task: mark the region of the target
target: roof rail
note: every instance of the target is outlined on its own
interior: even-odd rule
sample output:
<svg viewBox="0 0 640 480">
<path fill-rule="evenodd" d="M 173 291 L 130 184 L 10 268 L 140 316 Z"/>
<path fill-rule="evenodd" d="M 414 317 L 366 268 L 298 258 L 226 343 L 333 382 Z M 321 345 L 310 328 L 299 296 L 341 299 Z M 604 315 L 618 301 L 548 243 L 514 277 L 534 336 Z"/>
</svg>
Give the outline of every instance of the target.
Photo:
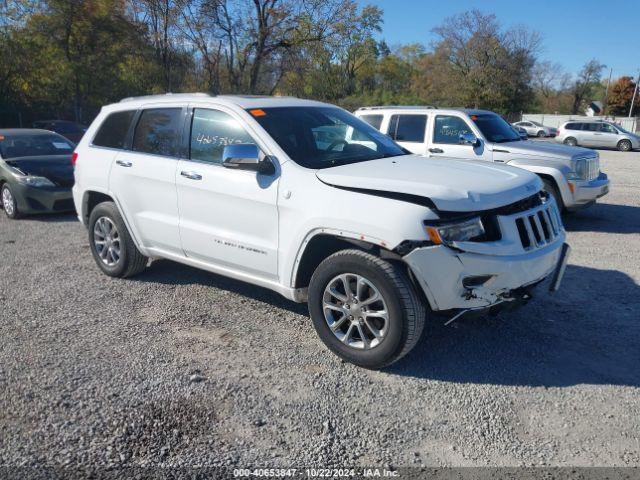
<svg viewBox="0 0 640 480">
<path fill-rule="evenodd" d="M 152 100 L 154 99 L 161 100 L 177 98 L 176 99 L 187 97 L 191 97 L 195 96 L 202 97 L 213 97 L 213 95 L 206 93 L 173 93 L 169 92 L 169 93 L 153 95 L 146 95 L 142 96 L 128 97 L 123 99 L 118 103 L 121 103 L 139 100 Z"/>
<path fill-rule="evenodd" d="M 437 106 L 426 105 L 422 106 L 416 105 L 407 106 L 397 105 L 389 105 L 385 106 L 374 106 L 362 107 L 357 110 L 370 110 L 393 109 L 399 109 L 416 110 L 433 109 L 437 109 Z"/>
</svg>

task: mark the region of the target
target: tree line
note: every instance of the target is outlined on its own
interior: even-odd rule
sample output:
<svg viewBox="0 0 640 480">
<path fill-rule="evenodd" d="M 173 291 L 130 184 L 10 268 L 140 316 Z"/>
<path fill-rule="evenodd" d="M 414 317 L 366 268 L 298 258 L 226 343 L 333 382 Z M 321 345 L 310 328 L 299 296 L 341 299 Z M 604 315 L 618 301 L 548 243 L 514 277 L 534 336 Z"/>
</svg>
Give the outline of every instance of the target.
<svg viewBox="0 0 640 480">
<path fill-rule="evenodd" d="M 596 60 L 589 61 L 574 79 L 560 65 L 538 61 L 542 40 L 539 34 L 523 26 L 504 28 L 494 15 L 473 10 L 447 18 L 433 31 L 436 40 L 429 46 L 417 43 L 391 47 L 378 39 L 383 29 L 383 11 L 375 6 L 361 6 L 354 0 L 0 0 L 0 123 L 16 123 L 12 113 L 19 112 L 31 120 L 48 115 L 88 123 L 102 105 L 130 96 L 169 92 L 194 92 L 287 95 L 324 100 L 352 109 L 370 104 L 415 104 L 487 108 L 506 115 L 527 111 L 579 113 L 591 99 L 605 100 L 604 65 Z M 630 77 L 622 77 L 607 90 L 609 113 L 626 113 L 635 84 Z"/>
</svg>

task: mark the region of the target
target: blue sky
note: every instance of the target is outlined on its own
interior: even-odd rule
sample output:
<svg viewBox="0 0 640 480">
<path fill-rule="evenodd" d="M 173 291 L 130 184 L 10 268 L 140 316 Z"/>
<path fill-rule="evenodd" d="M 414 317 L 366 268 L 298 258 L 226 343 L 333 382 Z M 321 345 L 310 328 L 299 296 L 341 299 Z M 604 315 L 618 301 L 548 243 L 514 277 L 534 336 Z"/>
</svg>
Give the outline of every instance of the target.
<svg viewBox="0 0 640 480">
<path fill-rule="evenodd" d="M 609 75 L 609 68 L 613 68 L 613 78 L 628 74 L 637 77 L 640 66 L 640 0 L 484 0 L 358 0 L 361 5 L 372 4 L 381 7 L 384 13 L 384 22 L 382 36 L 389 45 L 418 42 L 429 46 L 434 39 L 431 29 L 440 24 L 446 17 L 475 8 L 485 13 L 494 13 L 503 26 L 523 24 L 539 32 L 543 39 L 543 48 L 539 58 L 559 63 L 570 73 L 577 73 L 585 62 L 594 58 L 607 65 L 605 77 Z"/>
</svg>

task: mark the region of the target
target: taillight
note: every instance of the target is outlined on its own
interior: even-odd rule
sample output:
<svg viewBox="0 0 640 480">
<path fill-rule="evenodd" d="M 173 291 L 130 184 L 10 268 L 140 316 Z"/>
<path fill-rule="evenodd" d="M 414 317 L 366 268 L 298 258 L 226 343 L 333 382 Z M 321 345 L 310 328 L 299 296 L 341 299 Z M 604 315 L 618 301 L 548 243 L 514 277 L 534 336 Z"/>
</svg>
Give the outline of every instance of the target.
<svg viewBox="0 0 640 480">
<path fill-rule="evenodd" d="M 78 153 L 73 151 L 71 159 L 71 163 L 75 168 L 75 166 L 77 162 L 78 157 Z"/>
</svg>

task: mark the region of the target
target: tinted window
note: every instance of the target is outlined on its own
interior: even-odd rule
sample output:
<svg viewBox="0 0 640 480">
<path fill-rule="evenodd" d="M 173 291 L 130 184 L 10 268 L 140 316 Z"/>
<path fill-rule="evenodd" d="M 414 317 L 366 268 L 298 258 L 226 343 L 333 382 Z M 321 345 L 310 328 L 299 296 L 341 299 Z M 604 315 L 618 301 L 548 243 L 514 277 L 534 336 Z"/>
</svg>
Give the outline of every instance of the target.
<svg viewBox="0 0 640 480">
<path fill-rule="evenodd" d="M 470 117 L 488 141 L 495 143 L 501 143 L 515 141 L 522 141 L 519 135 L 501 116 L 494 114 L 471 114 Z"/>
<path fill-rule="evenodd" d="M 65 138 L 59 135 L 51 133 L 49 134 L 46 133 L 42 134 L 34 134 L 0 135 L 0 156 L 5 159 L 36 156 L 63 155 L 69 155 L 73 152 L 74 144 Z"/>
<path fill-rule="evenodd" d="M 568 123 L 567 125 L 566 123 L 565 129 L 570 130 L 580 130 L 581 128 L 581 124 L 579 123 Z"/>
<path fill-rule="evenodd" d="M 370 125 L 379 130 L 380 130 L 381 125 L 383 120 L 383 115 L 361 115 L 359 118 L 366 122 Z"/>
<path fill-rule="evenodd" d="M 460 140 L 459 139 L 460 135 L 466 133 L 472 133 L 472 131 L 464 120 L 456 116 L 448 116 L 438 115 L 435 120 L 434 135 L 434 143 L 453 144 L 459 144 Z"/>
<path fill-rule="evenodd" d="M 123 149 L 124 148 L 126 137 L 130 127 L 131 122 L 135 114 L 135 111 L 123 111 L 110 114 L 104 121 L 100 127 L 93 140 L 93 145 L 104 147 Z"/>
<path fill-rule="evenodd" d="M 591 132 L 595 132 L 600 131 L 600 125 L 596 123 L 584 123 L 583 126 L 582 130 Z"/>
<path fill-rule="evenodd" d="M 216 110 L 202 109 L 195 109 L 192 122 L 190 146 L 190 159 L 214 163 L 222 163 L 222 154 L 225 146 L 233 144 L 253 144 L 255 143 L 246 131 L 242 128 L 241 124 L 228 114 Z"/>
<path fill-rule="evenodd" d="M 304 167 L 318 169 L 394 156 L 405 155 L 404 150 L 385 135 L 381 133 L 365 122 L 345 111 L 335 107 L 279 107 L 248 110 L 256 120 L 289 156 L 293 160 Z"/>
<path fill-rule="evenodd" d="M 427 115 L 392 115 L 390 121 L 390 125 L 388 133 L 394 140 L 408 142 L 424 142 Z"/>
<path fill-rule="evenodd" d="M 142 112 L 135 131 L 133 143 L 133 150 L 141 152 L 149 153 L 166 156 L 178 156 L 182 124 L 181 108 L 165 108 L 161 109 L 150 109 Z"/>
</svg>

